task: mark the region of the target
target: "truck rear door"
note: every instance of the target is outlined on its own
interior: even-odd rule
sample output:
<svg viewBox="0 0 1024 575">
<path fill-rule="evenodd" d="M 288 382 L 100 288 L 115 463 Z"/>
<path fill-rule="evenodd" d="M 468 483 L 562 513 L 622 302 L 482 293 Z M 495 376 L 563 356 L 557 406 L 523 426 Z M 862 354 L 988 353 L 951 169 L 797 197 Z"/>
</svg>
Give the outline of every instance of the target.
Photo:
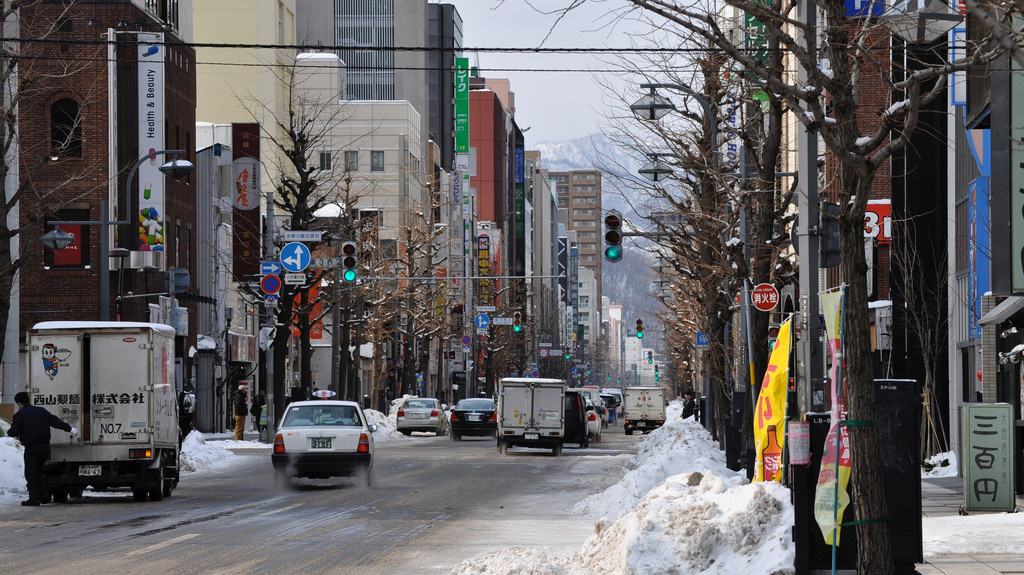
<svg viewBox="0 0 1024 575">
<path fill-rule="evenodd" d="M 564 429 L 564 412 L 563 408 L 564 396 L 564 387 L 554 384 L 536 384 L 533 388 L 533 400 L 532 404 L 534 428 L 545 433 L 558 430 L 560 436 Z"/>
<path fill-rule="evenodd" d="M 91 441 L 95 444 L 126 443 L 149 443 L 151 427 L 150 415 L 152 394 L 148 388 L 152 376 L 149 350 L 151 343 L 146 332 L 102 332 L 92 334 L 90 343 L 92 360 L 90 365 Z"/>
<path fill-rule="evenodd" d="M 533 391 L 526 383 L 509 383 L 502 384 L 501 393 L 500 424 L 502 432 L 511 430 L 518 434 L 522 434 L 527 427 L 531 426 L 533 398 Z"/>
<path fill-rule="evenodd" d="M 34 333 L 30 336 L 29 387 L 33 405 L 43 407 L 67 423 L 79 429 L 84 429 L 83 420 L 83 377 L 84 354 L 83 338 L 81 334 L 53 333 L 43 331 Z M 55 429 L 51 429 L 51 445 L 64 445 L 74 443 L 68 433 Z"/>
</svg>

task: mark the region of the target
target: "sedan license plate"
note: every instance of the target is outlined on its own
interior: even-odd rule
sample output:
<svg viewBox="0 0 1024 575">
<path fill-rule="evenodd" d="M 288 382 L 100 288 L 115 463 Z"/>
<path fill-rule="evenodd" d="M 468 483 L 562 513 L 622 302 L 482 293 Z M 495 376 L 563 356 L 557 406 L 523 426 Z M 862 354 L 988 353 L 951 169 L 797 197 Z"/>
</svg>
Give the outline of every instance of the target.
<svg viewBox="0 0 1024 575">
<path fill-rule="evenodd" d="M 310 438 L 311 444 L 311 449 L 328 449 L 332 448 L 333 444 L 333 438 L 327 437 L 323 438 Z"/>
<path fill-rule="evenodd" d="M 478 414 L 469 414 L 467 417 L 468 420 L 477 422 L 482 421 L 483 416 Z"/>
<path fill-rule="evenodd" d="M 527 440 L 536 440 L 539 438 L 539 434 L 535 433 L 526 433 L 523 437 Z"/>
<path fill-rule="evenodd" d="M 102 473 L 102 467 L 99 465 L 79 465 L 79 476 L 100 476 Z"/>
</svg>

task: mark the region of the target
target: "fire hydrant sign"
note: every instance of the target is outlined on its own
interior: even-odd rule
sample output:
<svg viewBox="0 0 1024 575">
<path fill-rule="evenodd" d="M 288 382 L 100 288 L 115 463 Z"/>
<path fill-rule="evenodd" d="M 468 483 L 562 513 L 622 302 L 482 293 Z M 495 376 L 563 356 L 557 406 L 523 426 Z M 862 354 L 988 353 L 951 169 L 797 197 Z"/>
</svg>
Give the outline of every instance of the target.
<svg viewBox="0 0 1024 575">
<path fill-rule="evenodd" d="M 1013 511 L 1015 507 L 1013 466 L 1013 417 L 1011 404 L 1006 403 L 968 403 L 963 405 L 963 426 L 965 437 L 963 451 L 964 501 L 967 511 Z"/>
<path fill-rule="evenodd" d="M 751 293 L 751 302 L 757 310 L 764 312 L 770 312 L 779 304 L 779 292 L 772 284 L 766 283 L 762 283 L 755 286 Z"/>
</svg>

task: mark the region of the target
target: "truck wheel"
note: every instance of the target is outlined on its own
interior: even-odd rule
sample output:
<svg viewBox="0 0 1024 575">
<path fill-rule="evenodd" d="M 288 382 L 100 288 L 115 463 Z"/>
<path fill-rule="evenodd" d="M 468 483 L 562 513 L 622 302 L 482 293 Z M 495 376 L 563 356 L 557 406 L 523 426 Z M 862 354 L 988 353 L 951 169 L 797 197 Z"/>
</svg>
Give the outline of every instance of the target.
<svg viewBox="0 0 1024 575">
<path fill-rule="evenodd" d="M 562 454 L 562 445 L 560 444 L 556 444 L 558 445 L 554 446 L 553 451 L 554 456 L 561 456 Z"/>
<path fill-rule="evenodd" d="M 132 491 L 133 500 L 138 502 L 145 501 L 147 497 L 147 490 L 142 487 L 133 486 Z"/>
<path fill-rule="evenodd" d="M 173 480 L 169 479 L 165 479 L 163 483 L 162 491 L 163 497 L 169 497 L 172 495 L 173 487 Z"/>
<path fill-rule="evenodd" d="M 84 490 L 80 487 L 73 487 L 68 489 L 68 494 L 70 498 L 77 499 L 81 498 Z"/>
<path fill-rule="evenodd" d="M 164 474 L 164 469 L 161 465 L 158 469 L 157 476 L 149 488 L 148 492 L 150 501 L 159 501 L 163 499 L 163 490 L 165 481 Z"/>
<path fill-rule="evenodd" d="M 51 491 L 52 498 L 55 503 L 66 503 L 68 499 L 68 493 L 66 489 L 60 488 L 56 488 Z"/>
</svg>

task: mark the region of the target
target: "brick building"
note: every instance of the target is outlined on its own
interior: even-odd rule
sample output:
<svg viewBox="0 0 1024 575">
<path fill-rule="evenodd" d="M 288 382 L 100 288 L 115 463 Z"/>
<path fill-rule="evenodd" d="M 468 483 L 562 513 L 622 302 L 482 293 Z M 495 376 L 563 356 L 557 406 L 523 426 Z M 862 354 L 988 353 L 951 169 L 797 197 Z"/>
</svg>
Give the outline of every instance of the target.
<svg viewBox="0 0 1024 575">
<path fill-rule="evenodd" d="M 162 258 L 148 257 L 149 267 L 111 271 L 111 319 L 146 321 L 149 317 L 147 304 L 157 303 L 156 297 L 115 301 L 118 295 L 165 292 L 164 267 L 186 267 L 196 275 L 195 190 L 190 180 L 176 181 L 164 177 L 155 169 L 170 158 L 162 156 L 140 170 L 130 190 L 126 189 L 129 173 L 140 156 L 140 134 L 148 134 L 155 146 L 162 130 L 163 150 L 183 150 L 182 158 L 195 162 L 195 51 L 173 43 L 191 41 L 191 1 L 137 0 L 76 3 L 67 8 L 62 3 L 40 2 L 21 9 L 21 36 L 61 41 L 24 44 L 22 57 L 29 63 L 18 67 L 21 96 L 19 115 L 20 215 L 23 254 L 18 293 L 20 333 L 41 321 L 100 319 L 100 238 L 105 225 L 61 226 L 76 237 L 70 247 L 56 251 L 44 247 L 38 238 L 50 229 L 48 219 L 99 221 L 102 202 L 109 202 L 112 219 L 132 222 L 115 230 L 110 247 L 136 251 L 164 252 Z M 163 86 L 157 73 L 145 74 L 152 80 L 139 84 L 140 58 L 139 33 L 164 33 L 166 44 L 144 35 L 154 43 L 145 47 L 157 68 L 162 53 Z M 162 228 L 148 227 L 145 241 L 139 234 L 140 203 L 158 197 L 162 182 L 165 200 L 150 223 L 162 221 Z M 163 88 L 164 116 L 140 124 L 139 94 L 150 94 L 147 109 L 158 110 L 156 91 Z M 189 336 L 179 341 L 179 358 L 195 337 L 195 311 L 193 305 L 182 302 L 189 310 Z M 107 44 L 97 42 L 108 29 L 115 30 L 115 62 L 108 65 Z M 137 257 L 112 258 L 112 268 L 127 268 Z M 137 188 L 145 181 L 143 195 Z"/>
</svg>

